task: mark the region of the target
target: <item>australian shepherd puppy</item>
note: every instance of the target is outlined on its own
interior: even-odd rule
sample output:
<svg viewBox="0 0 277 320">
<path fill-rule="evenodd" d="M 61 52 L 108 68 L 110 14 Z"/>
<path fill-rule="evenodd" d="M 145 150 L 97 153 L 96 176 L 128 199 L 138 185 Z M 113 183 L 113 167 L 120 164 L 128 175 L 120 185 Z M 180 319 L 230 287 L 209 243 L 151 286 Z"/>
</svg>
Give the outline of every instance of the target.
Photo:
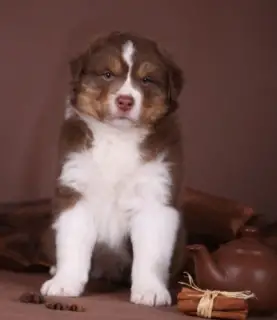
<svg viewBox="0 0 277 320">
<path fill-rule="evenodd" d="M 170 58 L 158 46 L 154 41 L 127 33 L 114 32 L 91 43 L 88 49 L 71 63 L 72 87 L 61 135 L 61 171 L 58 179 L 56 192 L 53 228 L 55 232 L 56 254 L 56 266 L 52 270 L 52 278 L 44 283 L 41 289 L 42 295 L 63 296 L 78 296 L 82 294 L 86 284 L 91 277 L 120 281 L 129 273 L 131 285 L 131 302 L 150 306 L 171 304 L 171 297 L 168 289 L 170 280 L 181 270 L 183 263 L 185 241 L 180 210 L 184 196 L 183 180 L 182 173 L 184 169 L 181 141 L 175 113 L 177 106 L 177 100 L 183 85 L 182 72 Z"/>
</svg>

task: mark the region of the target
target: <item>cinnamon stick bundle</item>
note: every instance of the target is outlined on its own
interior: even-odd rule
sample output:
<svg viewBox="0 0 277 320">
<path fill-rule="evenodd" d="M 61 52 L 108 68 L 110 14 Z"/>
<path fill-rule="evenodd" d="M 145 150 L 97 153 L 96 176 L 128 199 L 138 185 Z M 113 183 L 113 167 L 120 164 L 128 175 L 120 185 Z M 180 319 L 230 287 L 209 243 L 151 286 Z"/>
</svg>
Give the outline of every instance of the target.
<svg viewBox="0 0 277 320">
<path fill-rule="evenodd" d="M 232 298 L 217 297 L 214 301 L 213 308 L 214 311 L 235 311 L 248 310 L 247 306 L 244 300 Z M 192 312 L 197 310 L 198 305 L 200 301 L 200 299 L 198 300 L 182 300 L 178 302 L 178 309 L 183 312 Z"/>
<path fill-rule="evenodd" d="M 227 297 L 223 295 L 217 295 L 213 301 L 212 311 L 211 318 L 216 319 L 242 320 L 245 320 L 248 314 L 248 304 L 244 299 L 240 299 L 231 297 Z M 179 311 L 191 316 L 199 316 L 197 311 L 199 303 L 203 296 L 203 292 L 192 289 L 184 286 L 177 296 L 178 302 L 177 306 Z"/>
<path fill-rule="evenodd" d="M 195 290 L 187 288 L 183 288 L 181 292 L 180 291 L 177 297 L 178 301 L 178 309 L 183 312 L 192 312 L 197 310 L 197 307 L 202 297 L 201 293 Z M 228 298 L 220 295 L 215 298 L 213 306 L 213 311 L 233 311 L 248 310 L 248 305 L 246 301 L 242 299 L 232 298 Z"/>
</svg>

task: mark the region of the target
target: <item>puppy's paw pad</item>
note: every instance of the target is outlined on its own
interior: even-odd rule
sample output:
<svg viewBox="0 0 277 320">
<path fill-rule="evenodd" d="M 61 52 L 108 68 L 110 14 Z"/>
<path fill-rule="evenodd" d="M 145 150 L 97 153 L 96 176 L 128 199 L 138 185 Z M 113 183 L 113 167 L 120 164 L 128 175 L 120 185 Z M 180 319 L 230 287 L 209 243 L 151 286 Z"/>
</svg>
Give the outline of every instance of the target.
<svg viewBox="0 0 277 320">
<path fill-rule="evenodd" d="M 53 278 L 45 282 L 42 286 L 40 291 L 42 295 L 49 296 L 58 296 L 75 297 L 80 296 L 82 293 L 84 288 L 84 284 L 80 281 L 76 279 L 59 277 L 55 276 Z"/>
<path fill-rule="evenodd" d="M 137 289 L 136 288 L 132 289 L 131 297 L 131 301 L 132 303 L 144 305 L 149 306 L 164 306 L 171 305 L 171 296 L 169 292 L 165 287 L 161 286 L 155 286 L 149 287 L 151 286 L 143 288 Z"/>
</svg>

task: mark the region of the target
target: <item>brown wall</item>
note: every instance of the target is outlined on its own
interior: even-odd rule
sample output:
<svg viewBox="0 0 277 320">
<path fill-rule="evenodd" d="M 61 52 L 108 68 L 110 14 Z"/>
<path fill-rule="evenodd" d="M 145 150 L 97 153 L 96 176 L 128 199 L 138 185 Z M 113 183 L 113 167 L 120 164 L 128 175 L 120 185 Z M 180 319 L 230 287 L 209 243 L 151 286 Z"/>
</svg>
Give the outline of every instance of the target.
<svg viewBox="0 0 277 320">
<path fill-rule="evenodd" d="M 1 48 L 0 52 L 1 70 L 0 78 L 1 98 L 0 141 L 2 152 L 0 159 L 0 202 L 44 198 L 52 195 L 55 175 L 58 133 L 63 111 L 63 102 L 68 80 L 67 59 L 79 51 L 93 34 L 116 29 L 135 31 L 158 40 L 172 52 L 185 71 L 187 84 L 181 98 L 180 114 L 186 140 L 187 166 L 187 181 L 190 186 L 245 202 L 264 212 L 275 213 L 277 209 L 275 186 L 277 179 L 276 123 L 277 111 L 277 34 L 277 1 L 273 0 L 163 0 L 117 1 L 105 0 L 97 1 L 81 0 L 37 1 L 31 0 L 19 1 L 1 0 L 0 29 Z"/>
</svg>

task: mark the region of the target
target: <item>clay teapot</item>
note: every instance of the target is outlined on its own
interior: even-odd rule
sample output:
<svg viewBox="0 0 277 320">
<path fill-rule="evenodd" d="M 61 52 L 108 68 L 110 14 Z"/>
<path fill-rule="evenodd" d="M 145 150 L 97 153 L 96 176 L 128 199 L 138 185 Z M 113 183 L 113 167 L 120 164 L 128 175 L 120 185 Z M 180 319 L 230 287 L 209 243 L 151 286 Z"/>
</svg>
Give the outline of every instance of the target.
<svg viewBox="0 0 277 320">
<path fill-rule="evenodd" d="M 272 313 L 277 310 L 277 255 L 272 249 L 263 244 L 259 239 L 259 233 L 257 229 L 249 226 L 244 228 L 241 233 L 241 237 L 223 245 L 216 251 L 210 254 L 204 245 L 190 245 L 188 248 L 192 254 L 194 264 L 196 283 L 203 289 L 230 291 L 238 291 L 251 290 L 257 298 L 248 300 L 250 311 L 260 313 Z"/>
</svg>

